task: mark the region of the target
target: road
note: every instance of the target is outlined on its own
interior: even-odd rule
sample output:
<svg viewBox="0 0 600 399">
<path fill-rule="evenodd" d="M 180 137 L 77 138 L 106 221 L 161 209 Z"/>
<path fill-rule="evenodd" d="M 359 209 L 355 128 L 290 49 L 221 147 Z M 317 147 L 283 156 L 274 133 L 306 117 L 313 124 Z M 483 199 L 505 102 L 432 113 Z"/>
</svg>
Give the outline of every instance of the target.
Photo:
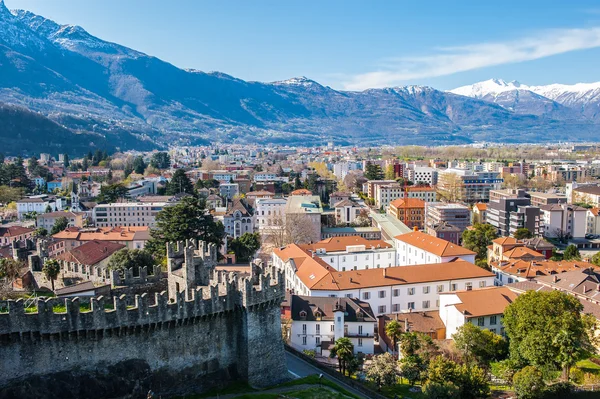
<svg viewBox="0 0 600 399">
<path fill-rule="evenodd" d="M 343 382 L 325 373 L 312 365 L 286 351 L 286 360 L 289 373 L 295 378 L 300 378 L 315 374 L 322 374 L 323 378 L 333 382 L 360 398 L 368 399 L 369 397 L 360 392 Z"/>
</svg>

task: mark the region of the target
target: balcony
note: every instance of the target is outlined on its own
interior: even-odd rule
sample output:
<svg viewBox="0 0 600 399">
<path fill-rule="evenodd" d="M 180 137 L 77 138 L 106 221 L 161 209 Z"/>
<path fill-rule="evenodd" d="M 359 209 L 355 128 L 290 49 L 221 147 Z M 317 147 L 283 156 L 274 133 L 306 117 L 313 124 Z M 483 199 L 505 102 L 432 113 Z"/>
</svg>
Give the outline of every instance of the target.
<svg viewBox="0 0 600 399">
<path fill-rule="evenodd" d="M 374 334 L 372 333 L 365 333 L 359 334 L 361 333 L 348 332 L 350 333 L 345 333 L 344 336 L 350 338 L 374 338 Z"/>
</svg>

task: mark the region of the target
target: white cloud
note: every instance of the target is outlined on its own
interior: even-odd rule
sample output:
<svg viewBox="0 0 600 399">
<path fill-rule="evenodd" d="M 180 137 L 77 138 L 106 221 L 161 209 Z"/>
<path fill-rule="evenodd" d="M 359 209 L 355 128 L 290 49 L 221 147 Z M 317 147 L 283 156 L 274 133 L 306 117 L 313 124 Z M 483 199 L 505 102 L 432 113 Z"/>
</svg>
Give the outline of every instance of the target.
<svg viewBox="0 0 600 399">
<path fill-rule="evenodd" d="M 534 36 L 508 42 L 482 43 L 463 46 L 442 48 L 429 55 L 393 58 L 385 61 L 385 65 L 376 71 L 351 76 L 342 82 L 344 89 L 349 90 L 363 90 L 367 88 L 375 88 L 395 86 L 407 81 L 415 79 L 437 77 L 487 67 L 533 60 L 577 50 L 600 47 L 600 27 L 582 29 L 559 29 L 546 31 Z"/>
</svg>

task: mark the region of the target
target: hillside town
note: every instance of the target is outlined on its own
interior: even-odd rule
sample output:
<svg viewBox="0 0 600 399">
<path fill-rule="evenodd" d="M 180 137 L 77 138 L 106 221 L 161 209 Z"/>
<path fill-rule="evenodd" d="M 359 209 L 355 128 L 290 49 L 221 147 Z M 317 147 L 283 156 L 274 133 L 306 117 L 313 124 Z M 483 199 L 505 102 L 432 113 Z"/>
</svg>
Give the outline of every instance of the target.
<svg viewBox="0 0 600 399">
<path fill-rule="evenodd" d="M 456 373 L 475 379 L 472 398 L 488 396 L 492 385 L 518 387 L 519 375 L 533 371 L 512 361 L 513 351 L 524 351 L 532 336 L 549 332 L 523 330 L 523 320 L 533 320 L 526 307 L 578 313 L 578 318 L 556 328 L 560 311 L 528 327 L 560 329 L 581 346 L 560 362 L 523 353 L 525 361 L 556 373 L 554 380 L 584 386 L 600 383 L 600 376 L 593 372 L 596 359 L 595 330 L 600 324 L 600 145 L 474 147 L 379 147 L 366 150 L 329 144 L 310 148 L 239 146 L 174 147 L 167 151 L 113 153 L 96 151 L 75 159 L 66 154 L 40 154 L 39 158 L 0 157 L 0 317 L 13 311 L 8 301 L 18 299 L 25 312 L 38 313 L 43 299 L 90 302 L 93 298 L 168 294 L 171 301 L 193 298 L 194 287 L 224 283 L 226 276 L 247 277 L 257 285 L 259 273 L 267 273 L 286 288 L 279 308 L 281 335 L 287 348 L 322 366 L 362 381 L 366 388 L 394 396 L 406 388 L 416 395 L 433 389 L 462 390 L 459 384 L 448 386 L 433 367 L 457 367 Z M 173 243 L 196 241 L 189 254 Z M 561 356 L 566 343 L 549 348 Z"/>
</svg>

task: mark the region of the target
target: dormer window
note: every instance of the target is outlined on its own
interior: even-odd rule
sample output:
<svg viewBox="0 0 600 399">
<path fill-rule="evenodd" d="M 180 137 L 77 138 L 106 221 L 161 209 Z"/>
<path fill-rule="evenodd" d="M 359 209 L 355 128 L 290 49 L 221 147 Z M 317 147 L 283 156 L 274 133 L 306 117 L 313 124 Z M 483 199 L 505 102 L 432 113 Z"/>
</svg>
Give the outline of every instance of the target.
<svg viewBox="0 0 600 399">
<path fill-rule="evenodd" d="M 306 319 L 307 313 L 307 312 L 303 310 L 304 311 L 300 311 L 299 314 L 300 318 L 304 320 Z"/>
<path fill-rule="evenodd" d="M 322 313 L 320 311 L 316 311 L 314 315 L 315 315 L 316 320 L 320 321 L 322 318 Z"/>
<path fill-rule="evenodd" d="M 358 320 L 362 321 L 364 318 L 364 314 L 360 309 L 359 312 L 358 310 L 356 314 L 357 320 Z"/>
</svg>

